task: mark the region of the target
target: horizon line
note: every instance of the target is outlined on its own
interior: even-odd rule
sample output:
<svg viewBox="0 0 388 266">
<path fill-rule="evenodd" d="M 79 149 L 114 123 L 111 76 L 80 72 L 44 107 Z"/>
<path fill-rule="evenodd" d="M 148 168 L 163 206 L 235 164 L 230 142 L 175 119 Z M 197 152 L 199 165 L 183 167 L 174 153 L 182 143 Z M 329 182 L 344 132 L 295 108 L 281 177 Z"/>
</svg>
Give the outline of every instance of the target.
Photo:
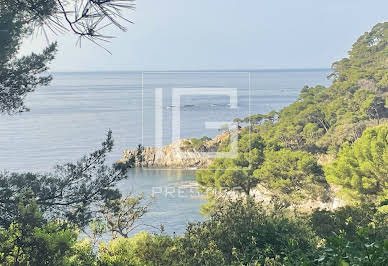
<svg viewBox="0 0 388 266">
<path fill-rule="evenodd" d="M 155 72 L 161 73 L 165 73 L 176 72 L 180 73 L 201 72 L 221 72 L 219 73 L 226 72 L 224 73 L 231 72 L 288 72 L 304 72 L 325 71 L 329 71 L 333 69 L 329 68 L 274 68 L 252 69 L 246 69 L 243 68 L 239 69 L 204 69 L 194 70 L 196 69 L 190 70 L 92 70 L 88 71 L 83 70 L 67 71 L 47 71 L 54 74 L 57 73 L 59 74 L 64 73 L 150 73 Z"/>
</svg>

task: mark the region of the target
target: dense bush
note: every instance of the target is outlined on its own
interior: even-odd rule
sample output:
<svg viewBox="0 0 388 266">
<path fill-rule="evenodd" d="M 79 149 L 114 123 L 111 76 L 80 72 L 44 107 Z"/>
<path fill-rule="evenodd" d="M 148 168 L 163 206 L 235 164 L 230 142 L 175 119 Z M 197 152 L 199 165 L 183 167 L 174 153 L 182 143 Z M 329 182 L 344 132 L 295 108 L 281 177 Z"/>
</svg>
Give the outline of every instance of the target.
<svg viewBox="0 0 388 266">
<path fill-rule="evenodd" d="M 118 238 L 106 244 L 102 243 L 99 248 L 99 264 L 102 265 L 143 265 L 170 265 L 174 262 L 177 262 L 177 251 L 174 245 L 174 239 L 169 236 L 153 235 L 146 232 L 137 233 L 133 238 Z"/>
<path fill-rule="evenodd" d="M 379 212 L 373 205 L 366 206 L 351 207 L 347 206 L 331 212 L 327 211 L 316 211 L 311 217 L 312 227 L 317 234 L 324 239 L 325 246 L 317 248 L 315 262 L 320 265 L 386 265 L 388 262 L 388 241 L 387 237 L 388 233 L 388 214 Z"/>
<path fill-rule="evenodd" d="M 189 225 L 184 236 L 178 241 L 179 245 L 179 250 L 182 255 L 182 260 L 184 265 L 245 265 L 263 263 L 266 259 L 271 258 L 293 265 L 297 264 L 305 258 L 307 259 L 314 249 L 317 243 L 317 239 L 307 223 L 299 219 L 293 219 L 286 216 L 281 209 L 269 211 L 260 204 L 254 202 L 248 198 L 248 200 L 241 200 L 225 202 L 216 206 L 209 220 L 201 223 L 193 224 Z"/>
</svg>

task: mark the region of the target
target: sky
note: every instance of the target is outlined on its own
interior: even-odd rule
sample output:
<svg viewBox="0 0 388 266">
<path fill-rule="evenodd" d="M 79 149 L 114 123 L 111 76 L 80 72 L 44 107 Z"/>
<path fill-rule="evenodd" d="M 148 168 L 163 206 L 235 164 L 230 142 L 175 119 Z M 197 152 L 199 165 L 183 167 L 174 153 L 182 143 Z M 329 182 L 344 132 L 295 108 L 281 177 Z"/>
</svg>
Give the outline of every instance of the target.
<svg viewBox="0 0 388 266">
<path fill-rule="evenodd" d="M 106 47 L 112 54 L 89 42 L 83 41 L 81 47 L 76 45 L 76 40 L 71 34 L 59 35 L 50 35 L 50 40 L 57 40 L 59 45 L 57 57 L 51 66 L 51 71 L 90 71 L 211 70 L 329 68 L 333 62 L 347 55 L 348 50 L 361 34 L 371 29 L 375 24 L 388 20 L 388 1 L 384 0 L 266 0 L 145 0 L 137 0 L 136 10 L 127 15 L 135 24 L 126 24 L 128 29 L 126 33 L 112 28 L 111 33 L 117 37 Z M 22 54 L 43 49 L 47 42 L 43 35 L 35 34 L 34 38 L 25 40 L 22 49 Z"/>
</svg>

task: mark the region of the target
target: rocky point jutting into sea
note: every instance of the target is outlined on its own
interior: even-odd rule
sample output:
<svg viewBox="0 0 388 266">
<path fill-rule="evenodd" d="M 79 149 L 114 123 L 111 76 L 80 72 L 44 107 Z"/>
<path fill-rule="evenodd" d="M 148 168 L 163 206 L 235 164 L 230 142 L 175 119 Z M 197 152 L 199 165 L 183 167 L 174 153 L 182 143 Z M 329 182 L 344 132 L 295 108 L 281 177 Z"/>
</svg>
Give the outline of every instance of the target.
<svg viewBox="0 0 388 266">
<path fill-rule="evenodd" d="M 197 147 L 192 147 L 193 139 L 184 139 L 176 141 L 163 147 L 143 147 L 140 149 L 131 149 L 123 151 L 123 156 L 119 162 L 125 162 L 134 159 L 136 167 L 151 167 L 155 168 L 159 167 L 161 168 L 165 167 L 174 168 L 192 168 L 201 169 L 206 168 L 212 161 L 211 157 L 205 155 L 208 153 L 216 153 L 220 145 L 228 139 L 230 133 L 226 132 L 211 139 L 204 141 Z"/>
</svg>

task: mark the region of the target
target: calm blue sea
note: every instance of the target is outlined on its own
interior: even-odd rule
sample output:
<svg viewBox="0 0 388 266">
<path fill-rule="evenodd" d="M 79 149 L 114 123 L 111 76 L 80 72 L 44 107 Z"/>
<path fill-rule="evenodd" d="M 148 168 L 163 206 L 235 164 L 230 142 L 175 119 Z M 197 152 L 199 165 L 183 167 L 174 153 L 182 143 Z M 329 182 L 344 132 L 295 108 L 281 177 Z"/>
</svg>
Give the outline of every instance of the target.
<svg viewBox="0 0 388 266">
<path fill-rule="evenodd" d="M 205 122 L 230 122 L 236 117 L 244 117 L 250 114 L 268 112 L 272 110 L 278 110 L 294 101 L 304 85 L 330 85 L 328 78 L 329 70 L 286 70 L 288 71 L 212 72 L 145 72 L 54 73 L 54 80 L 50 86 L 39 89 L 27 97 L 26 101 L 30 112 L 12 116 L 0 116 L 0 169 L 11 171 L 49 171 L 54 165 L 76 160 L 84 154 L 94 150 L 104 139 L 106 132 L 111 128 L 115 141 L 115 148 L 109 158 L 110 162 L 120 159 L 122 150 L 135 147 L 139 144 L 154 145 L 161 142 L 154 140 L 160 138 L 163 145 L 170 143 L 173 137 L 172 128 L 172 113 L 178 109 L 173 98 L 177 91 L 191 91 L 180 96 L 179 112 L 180 116 L 179 129 L 181 138 L 209 136 L 214 137 L 219 133 L 217 129 L 205 129 Z M 187 191 L 185 187 L 195 182 L 195 172 L 184 170 L 155 170 L 133 169 L 128 179 L 119 186 L 126 193 L 144 193 L 149 196 L 156 187 L 162 188 L 163 192 L 157 194 L 156 201 L 151 210 L 142 221 L 146 224 L 157 226 L 164 223 L 167 233 L 183 233 L 187 221 L 196 221 L 204 219 L 199 213 L 199 206 L 204 203 L 193 193 Z M 237 108 L 231 108 L 229 90 L 237 92 L 234 97 L 237 103 Z M 164 118 L 156 127 L 156 117 Z M 177 195 L 180 188 L 186 192 Z M 208 91 L 218 91 L 212 94 Z M 164 193 L 168 188 L 170 193 Z"/>
</svg>

